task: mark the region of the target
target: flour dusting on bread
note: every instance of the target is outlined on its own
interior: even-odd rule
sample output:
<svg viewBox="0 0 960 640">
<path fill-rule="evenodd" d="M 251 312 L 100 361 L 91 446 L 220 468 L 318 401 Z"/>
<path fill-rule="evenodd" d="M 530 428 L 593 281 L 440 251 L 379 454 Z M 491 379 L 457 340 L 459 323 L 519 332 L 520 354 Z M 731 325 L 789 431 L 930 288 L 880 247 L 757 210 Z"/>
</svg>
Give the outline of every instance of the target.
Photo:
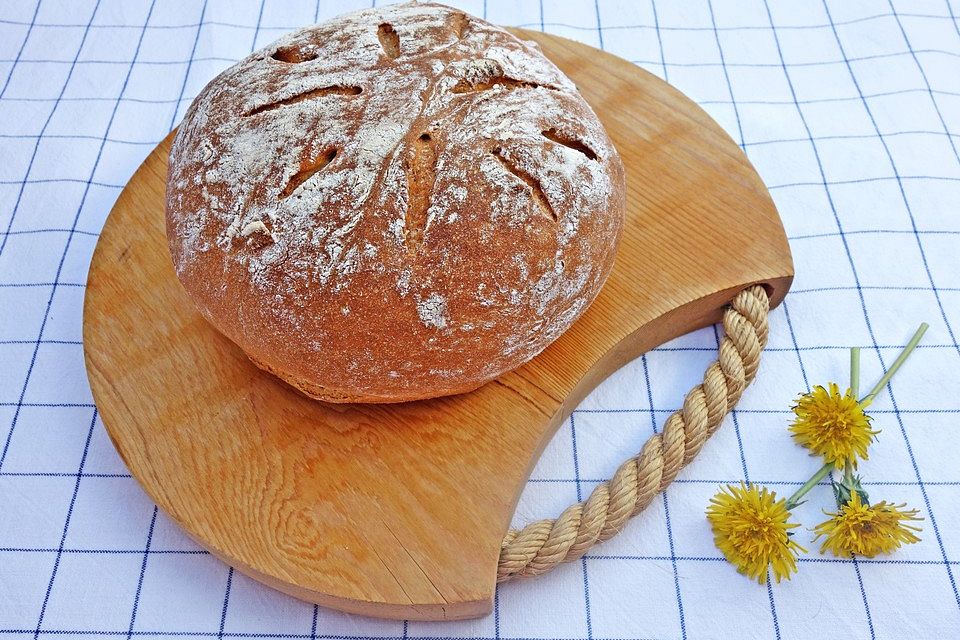
<svg viewBox="0 0 960 640">
<path fill-rule="evenodd" d="M 438 4 L 406 4 L 361 11 L 290 33 L 223 72 L 198 95 L 184 119 L 172 148 L 167 198 L 168 236 L 177 274 L 206 317 L 257 361 L 302 387 L 330 389 L 331 399 L 386 400 L 426 397 L 470 388 L 529 359 L 562 333 L 594 298 L 611 266 L 623 214 L 623 170 L 615 148 L 572 82 L 535 47 L 490 24 Z"/>
</svg>

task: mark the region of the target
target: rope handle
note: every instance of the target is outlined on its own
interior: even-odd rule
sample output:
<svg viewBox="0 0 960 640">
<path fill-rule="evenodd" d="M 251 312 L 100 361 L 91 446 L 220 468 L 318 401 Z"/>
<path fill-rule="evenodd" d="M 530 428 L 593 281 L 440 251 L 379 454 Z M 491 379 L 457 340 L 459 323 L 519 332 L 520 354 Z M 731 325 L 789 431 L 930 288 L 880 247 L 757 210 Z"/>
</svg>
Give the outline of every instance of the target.
<svg viewBox="0 0 960 640">
<path fill-rule="evenodd" d="M 762 350 L 767 343 L 769 302 L 767 292 L 758 284 L 740 292 L 725 309 L 722 322 L 725 334 L 719 344 L 719 357 L 707 367 L 702 383 L 687 392 L 682 408 L 668 418 L 661 432 L 651 436 L 637 455 L 622 463 L 611 479 L 597 486 L 586 501 L 569 506 L 556 520 L 547 519 L 531 523 L 520 530 L 509 529 L 502 542 L 498 566 L 498 582 L 542 574 L 562 563 L 578 559 L 595 545 L 611 538 L 623 528 L 628 520 L 646 508 L 656 495 L 672 482 L 680 470 L 698 454 L 708 437 L 714 433 L 756 375 Z"/>
</svg>

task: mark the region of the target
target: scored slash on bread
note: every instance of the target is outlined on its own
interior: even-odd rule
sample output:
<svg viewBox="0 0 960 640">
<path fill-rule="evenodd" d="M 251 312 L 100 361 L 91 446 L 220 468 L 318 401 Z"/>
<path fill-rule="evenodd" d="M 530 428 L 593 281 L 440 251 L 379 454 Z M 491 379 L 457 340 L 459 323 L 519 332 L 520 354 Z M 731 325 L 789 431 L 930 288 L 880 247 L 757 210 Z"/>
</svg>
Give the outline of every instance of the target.
<svg viewBox="0 0 960 640">
<path fill-rule="evenodd" d="M 313 397 L 332 401 L 387 402 L 425 398 L 470 390 L 532 358 L 566 330 L 596 296 L 611 267 L 622 224 L 624 201 L 623 164 L 599 121 L 573 85 L 537 48 L 482 20 L 438 4 L 405 4 L 358 12 L 294 32 L 224 71 L 199 94 L 184 118 L 171 152 L 167 194 L 167 234 L 177 275 L 203 315 L 257 363 Z"/>
<path fill-rule="evenodd" d="M 352 96 L 362 94 L 362 88 L 358 87 L 340 86 L 330 86 L 312 89 L 290 97 L 268 103 L 248 111 L 245 115 L 250 116 L 305 100 L 318 98 L 330 95 L 337 95 Z"/>
</svg>

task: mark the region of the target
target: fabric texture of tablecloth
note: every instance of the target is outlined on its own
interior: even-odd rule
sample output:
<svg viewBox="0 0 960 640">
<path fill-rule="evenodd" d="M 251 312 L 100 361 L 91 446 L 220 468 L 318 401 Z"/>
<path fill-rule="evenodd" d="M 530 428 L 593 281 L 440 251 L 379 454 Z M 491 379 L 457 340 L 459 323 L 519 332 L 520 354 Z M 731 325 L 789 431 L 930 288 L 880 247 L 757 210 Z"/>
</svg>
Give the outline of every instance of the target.
<svg viewBox="0 0 960 640">
<path fill-rule="evenodd" d="M 777 201 L 792 246 L 797 276 L 788 300 L 771 315 L 771 338 L 756 382 L 695 462 L 618 537 L 545 577 L 501 586 L 493 615 L 477 620 L 442 624 L 365 619 L 314 607 L 261 586 L 200 550 L 146 497 L 116 455 L 98 418 L 83 367 L 81 315 L 87 267 L 105 217 L 134 169 L 182 116 L 192 97 L 220 70 L 289 30 L 362 6 L 370 2 L 159 0 L 13 0 L 0 6 L 0 640 L 119 637 L 274 638 L 446 637 L 461 638 L 960 638 L 960 424 L 960 26 L 957 0 L 851 2 L 839 0 L 474 1 L 453 3 L 497 23 L 541 29 L 603 48 L 665 78 L 701 105 L 740 143 Z M 841 560 L 818 554 L 810 530 L 830 501 L 828 486 L 818 487 L 796 514 L 799 541 L 811 549 L 791 581 L 762 587 L 738 575 L 714 548 L 703 510 L 719 484 L 750 480 L 790 494 L 818 465 L 791 441 L 786 430 L 792 399 L 814 384 L 847 380 L 848 345 L 862 345 L 864 386 L 879 376 L 921 320 L 932 325 L 922 346 L 872 408 L 881 434 L 862 470 L 872 497 L 914 505 L 924 516 L 922 542 L 880 559 Z M 586 399 L 553 439 L 524 491 L 515 519 L 518 524 L 551 515 L 588 492 L 661 425 L 716 352 L 716 331 L 708 328 L 673 342 L 624 367 Z"/>
</svg>

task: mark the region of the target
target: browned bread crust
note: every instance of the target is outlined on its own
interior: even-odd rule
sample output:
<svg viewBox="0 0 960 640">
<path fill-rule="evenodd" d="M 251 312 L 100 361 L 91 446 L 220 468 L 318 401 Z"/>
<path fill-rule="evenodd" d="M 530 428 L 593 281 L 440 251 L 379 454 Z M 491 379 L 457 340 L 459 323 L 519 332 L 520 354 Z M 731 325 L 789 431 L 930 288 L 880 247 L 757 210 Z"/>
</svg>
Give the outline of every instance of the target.
<svg viewBox="0 0 960 640">
<path fill-rule="evenodd" d="M 530 43 L 523 42 L 498 27 L 438 4 L 406 4 L 358 12 L 294 32 L 223 71 L 195 98 L 180 127 L 170 155 L 166 210 L 169 246 L 178 277 L 202 314 L 256 363 L 314 398 L 337 402 L 393 402 L 468 391 L 532 358 L 566 330 L 594 299 L 611 268 L 624 216 L 624 175 L 620 158 L 597 118 L 569 80 Z"/>
</svg>

